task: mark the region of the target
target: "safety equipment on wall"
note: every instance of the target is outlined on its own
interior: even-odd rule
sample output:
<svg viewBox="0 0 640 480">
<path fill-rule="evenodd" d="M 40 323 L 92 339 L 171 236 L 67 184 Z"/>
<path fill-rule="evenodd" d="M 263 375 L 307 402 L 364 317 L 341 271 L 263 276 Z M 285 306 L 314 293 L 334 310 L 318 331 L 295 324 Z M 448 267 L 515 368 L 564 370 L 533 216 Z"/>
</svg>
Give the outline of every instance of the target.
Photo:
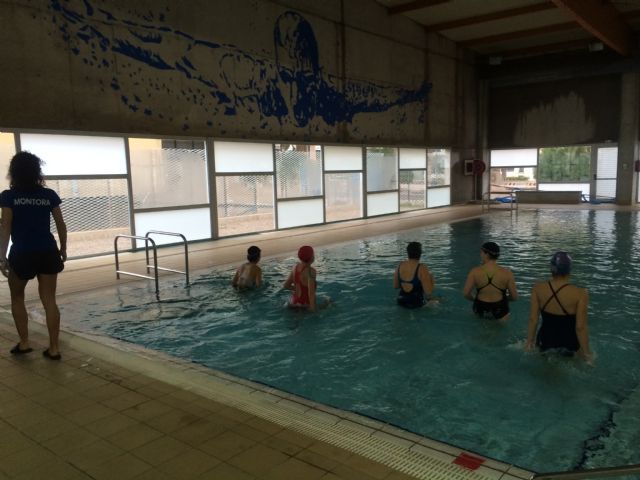
<svg viewBox="0 0 640 480">
<path fill-rule="evenodd" d="M 473 174 L 476 175 L 482 175 L 486 169 L 486 165 L 485 164 L 482 160 L 477 159 L 473 161 Z"/>
<path fill-rule="evenodd" d="M 636 160 L 635 162 L 634 160 L 634 171 L 636 172 L 640 172 L 640 160 Z"/>
</svg>

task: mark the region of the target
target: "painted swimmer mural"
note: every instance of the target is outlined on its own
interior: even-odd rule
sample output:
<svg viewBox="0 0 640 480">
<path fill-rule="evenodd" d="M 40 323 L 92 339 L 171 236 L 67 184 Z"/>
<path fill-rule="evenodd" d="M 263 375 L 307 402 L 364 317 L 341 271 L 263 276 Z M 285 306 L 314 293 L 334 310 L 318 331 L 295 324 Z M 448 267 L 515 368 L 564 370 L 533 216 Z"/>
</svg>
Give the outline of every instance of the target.
<svg viewBox="0 0 640 480">
<path fill-rule="evenodd" d="M 167 107 L 167 98 L 190 103 L 190 110 L 199 109 L 209 128 L 218 125 L 220 116 L 248 115 L 255 118 L 258 128 L 267 128 L 271 122 L 303 128 L 329 126 L 342 122 L 350 123 L 357 114 L 386 112 L 398 106 L 397 122 L 408 121 L 404 107 L 414 103 L 412 122 L 424 122 L 424 109 L 431 85 L 426 82 L 412 90 L 347 79 L 344 87 L 338 88 L 338 77 L 326 74 L 320 62 L 319 48 L 311 24 L 298 12 L 286 11 L 276 19 L 273 32 L 275 60 L 246 51 L 234 45 L 219 43 L 172 28 L 167 20 L 170 11 L 138 13 L 133 11 L 120 13 L 102 8 L 104 2 L 85 0 L 50 0 L 49 9 L 57 32 L 74 55 L 79 56 L 86 68 L 115 73 L 103 89 L 118 92 L 121 101 L 131 112 L 181 122 L 183 131 L 190 128 L 191 117 L 175 118 Z"/>
</svg>

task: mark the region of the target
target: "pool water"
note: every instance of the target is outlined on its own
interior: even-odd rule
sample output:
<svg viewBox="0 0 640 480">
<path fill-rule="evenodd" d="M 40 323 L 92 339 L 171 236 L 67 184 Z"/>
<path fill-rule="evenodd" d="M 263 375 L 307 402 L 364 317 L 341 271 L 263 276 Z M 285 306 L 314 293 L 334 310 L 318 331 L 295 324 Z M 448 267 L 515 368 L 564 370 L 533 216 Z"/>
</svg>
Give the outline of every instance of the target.
<svg viewBox="0 0 640 480">
<path fill-rule="evenodd" d="M 229 287 L 233 269 L 201 274 L 187 290 L 179 277 L 161 282 L 161 302 L 156 302 L 150 284 L 124 285 L 109 292 L 83 293 L 81 301 L 62 304 L 63 322 L 76 328 L 98 332 L 164 352 L 337 407 L 374 417 L 414 432 L 532 470 L 546 471 L 640 463 L 640 303 L 640 253 L 633 246 L 640 244 L 640 220 L 637 212 L 540 210 L 510 214 L 502 212 L 467 221 L 432 226 L 315 250 L 320 294 L 332 298 L 330 306 L 314 314 L 284 309 L 288 293 L 279 289 L 294 262 L 294 257 L 261 262 L 266 286 L 259 291 L 237 293 Z M 574 259 L 573 283 L 590 288 L 589 322 L 591 346 L 597 357 L 593 368 L 578 360 L 524 353 L 531 284 L 548 277 L 548 257 L 557 249 L 569 250 Z M 521 298 L 512 304 L 512 319 L 507 325 L 475 318 L 461 292 L 468 270 L 479 263 L 479 246 L 490 239 L 502 245 L 501 263 L 514 271 Z M 423 243 L 423 259 L 434 275 L 440 303 L 417 311 L 397 307 L 391 278 L 409 240 Z"/>
</svg>

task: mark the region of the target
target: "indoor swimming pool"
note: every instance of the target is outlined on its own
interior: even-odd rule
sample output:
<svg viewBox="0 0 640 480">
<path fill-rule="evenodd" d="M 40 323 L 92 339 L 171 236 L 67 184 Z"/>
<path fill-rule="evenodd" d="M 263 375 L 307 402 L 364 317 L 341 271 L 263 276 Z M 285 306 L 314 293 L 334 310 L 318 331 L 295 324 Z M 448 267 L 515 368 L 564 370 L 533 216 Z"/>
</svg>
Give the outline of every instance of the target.
<svg viewBox="0 0 640 480">
<path fill-rule="evenodd" d="M 285 309 L 288 293 L 279 289 L 295 261 L 293 256 L 267 259 L 261 262 L 266 285 L 259 291 L 236 293 L 230 286 L 233 269 L 200 272 L 186 290 L 182 278 L 165 279 L 161 284 L 161 302 L 156 301 L 151 284 L 135 283 L 61 299 L 63 327 L 102 334 L 144 346 L 346 410 L 353 411 L 480 454 L 536 471 L 562 470 L 640 463 L 640 386 L 640 254 L 633 246 L 640 243 L 640 220 L 638 212 L 543 210 L 512 214 L 501 212 L 470 220 L 433 226 L 316 249 L 319 295 L 332 298 L 330 306 L 313 314 Z M 590 288 L 589 322 L 591 346 L 596 358 L 593 368 L 578 360 L 524 353 L 530 290 L 533 282 L 548 278 L 548 259 L 553 250 L 568 250 L 574 258 L 573 283 Z M 479 246 L 490 239 L 502 246 L 501 264 L 514 270 L 521 299 L 511 304 L 513 318 L 505 325 L 475 318 L 461 291 L 468 270 L 479 263 Z M 434 275 L 439 303 L 416 311 L 397 307 L 391 277 L 410 240 L 423 244 L 423 259 Z"/>
</svg>

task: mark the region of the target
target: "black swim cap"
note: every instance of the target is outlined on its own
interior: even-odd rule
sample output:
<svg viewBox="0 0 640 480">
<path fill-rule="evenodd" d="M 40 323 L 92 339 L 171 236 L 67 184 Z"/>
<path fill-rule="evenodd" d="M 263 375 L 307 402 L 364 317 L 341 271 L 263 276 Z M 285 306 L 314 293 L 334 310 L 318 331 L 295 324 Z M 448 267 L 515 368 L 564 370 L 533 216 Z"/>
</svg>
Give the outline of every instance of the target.
<svg viewBox="0 0 640 480">
<path fill-rule="evenodd" d="M 497 259 L 499 257 L 500 253 L 500 246 L 493 242 L 486 242 L 481 246 L 481 250 L 485 252 L 487 254 L 493 259 Z"/>
<path fill-rule="evenodd" d="M 568 253 L 563 251 L 558 251 L 552 255 L 550 260 L 551 266 L 551 273 L 559 275 L 566 275 L 570 274 L 572 265 L 572 259 Z"/>
</svg>

